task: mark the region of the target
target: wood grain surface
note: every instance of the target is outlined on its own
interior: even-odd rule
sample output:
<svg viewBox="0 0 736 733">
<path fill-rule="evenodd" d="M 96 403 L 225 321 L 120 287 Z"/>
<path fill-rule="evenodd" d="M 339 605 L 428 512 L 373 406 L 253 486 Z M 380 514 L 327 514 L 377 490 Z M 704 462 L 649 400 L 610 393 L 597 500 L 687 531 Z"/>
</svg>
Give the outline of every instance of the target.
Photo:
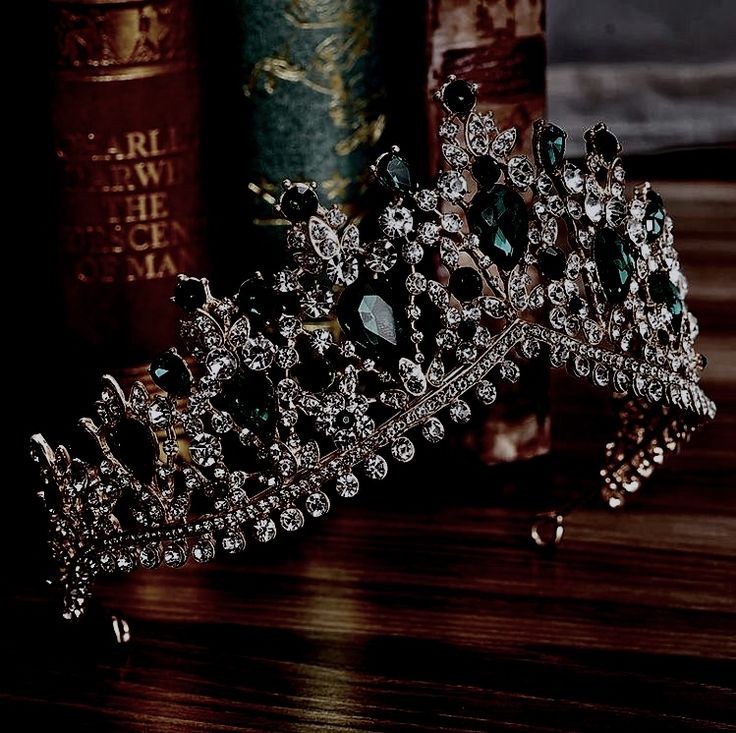
<svg viewBox="0 0 736 733">
<path fill-rule="evenodd" d="M 691 284 L 690 305 L 701 320 L 701 348 L 711 360 L 703 383 L 720 408 L 716 422 L 696 437 L 685 452 L 672 458 L 622 513 L 612 513 L 594 500 L 569 517 L 566 539 L 555 554 L 541 554 L 527 541 L 531 515 L 593 484 L 611 424 L 606 395 L 556 372 L 553 385 L 554 451 L 551 456 L 518 466 L 484 470 L 456 451 L 423 450 L 412 466 L 392 469 L 386 482 L 371 485 L 299 534 L 206 567 L 144 573 L 100 586 L 100 597 L 110 608 L 121 608 L 133 627 L 134 641 L 124 649 L 112 648 L 92 617 L 87 628 L 70 630 L 54 620 L 56 610 L 41 582 L 40 553 L 7 546 L 6 576 L 12 614 L 2 625 L 1 730 L 21 731 L 45 722 L 44 730 L 137 731 L 595 731 L 599 732 L 736 730 L 736 296 L 736 185 L 727 182 L 659 185 L 676 223 L 676 237 Z M 25 544 L 33 540 L 38 515 L 31 510 L 30 528 L 21 531 Z"/>
</svg>

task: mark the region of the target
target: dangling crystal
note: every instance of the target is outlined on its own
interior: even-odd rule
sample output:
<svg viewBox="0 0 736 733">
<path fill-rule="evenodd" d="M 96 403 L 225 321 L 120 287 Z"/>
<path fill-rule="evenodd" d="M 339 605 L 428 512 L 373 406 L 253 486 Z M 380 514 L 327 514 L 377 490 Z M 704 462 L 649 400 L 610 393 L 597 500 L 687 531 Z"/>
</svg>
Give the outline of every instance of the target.
<svg viewBox="0 0 736 733">
<path fill-rule="evenodd" d="M 422 435 L 429 443 L 438 443 L 444 438 L 445 430 L 441 421 L 435 417 L 431 417 L 422 427 Z"/>
<path fill-rule="evenodd" d="M 289 507 L 282 512 L 279 519 L 280 524 L 285 531 L 292 532 L 301 529 L 304 525 L 304 521 L 305 521 L 303 513 L 296 507 Z"/>
<path fill-rule="evenodd" d="M 450 419 L 454 422 L 460 424 L 468 422 L 470 419 L 472 414 L 471 409 L 467 402 L 461 400 L 457 400 L 450 405 L 449 412 Z"/>
<path fill-rule="evenodd" d="M 497 400 L 497 389 L 492 383 L 486 380 L 481 380 L 476 386 L 476 395 L 480 402 L 485 405 L 491 405 Z"/>
<path fill-rule="evenodd" d="M 501 378 L 513 383 L 517 382 L 520 377 L 520 371 L 519 367 L 515 362 L 508 360 L 501 361 L 499 368 L 499 373 Z"/>
<path fill-rule="evenodd" d="M 339 475 L 336 481 L 336 490 L 338 494 L 344 498 L 350 498 L 356 495 L 359 490 L 359 480 L 355 475 L 351 473 Z"/>
<path fill-rule="evenodd" d="M 584 188 L 584 178 L 580 169 L 576 166 L 570 163 L 566 163 L 563 169 L 562 174 L 563 181 L 565 186 L 569 192 L 577 194 L 582 193 Z"/>
<path fill-rule="evenodd" d="M 392 455 L 398 462 L 408 462 L 412 460 L 415 454 L 415 447 L 409 438 L 403 436 L 398 438 L 392 443 L 391 448 Z"/>
<path fill-rule="evenodd" d="M 254 523 L 253 528 L 254 535 L 258 542 L 265 543 L 271 541 L 276 537 L 277 531 L 275 524 L 271 518 L 260 518 Z"/>
<path fill-rule="evenodd" d="M 584 205 L 586 214 L 591 221 L 595 223 L 599 222 L 603 215 L 603 205 L 599 197 L 594 192 L 590 191 L 586 194 Z"/>
<path fill-rule="evenodd" d="M 315 518 L 321 517 L 329 511 L 330 503 L 327 495 L 320 491 L 316 491 L 307 496 L 305 503 L 305 508 L 308 514 Z"/>
<path fill-rule="evenodd" d="M 616 227 L 621 224 L 626 216 L 627 212 L 626 204 L 622 199 L 616 198 L 611 198 L 606 205 L 606 219 L 608 224 L 612 227 Z"/>
<path fill-rule="evenodd" d="M 363 470 L 367 478 L 374 480 L 381 480 L 386 477 L 388 470 L 388 465 L 385 459 L 380 454 L 374 454 L 363 463 Z"/>
</svg>

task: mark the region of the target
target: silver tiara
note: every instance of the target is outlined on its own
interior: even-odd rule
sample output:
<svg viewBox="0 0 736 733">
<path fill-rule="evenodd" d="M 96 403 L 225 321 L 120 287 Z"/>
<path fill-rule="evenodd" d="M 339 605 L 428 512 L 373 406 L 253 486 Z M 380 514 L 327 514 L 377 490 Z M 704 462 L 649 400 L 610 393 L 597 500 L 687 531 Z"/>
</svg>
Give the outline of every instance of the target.
<svg viewBox="0 0 736 733">
<path fill-rule="evenodd" d="M 476 112 L 476 85 L 451 76 L 436 95 L 446 113 L 439 130 L 445 165 L 431 187 L 418 188 L 397 147 L 379 157 L 372 170 L 391 198 L 372 222 L 379 234 L 366 242 L 338 206 L 322 207 L 313 184 L 285 182 L 277 210 L 292 223 L 286 238 L 291 264 L 270 277 L 251 276 L 234 297 L 215 298 L 206 279 L 180 276 L 173 298 L 183 311 L 181 334 L 187 358 L 172 349 L 154 359 L 149 374 L 161 391 L 152 394 L 139 382 L 126 394 L 112 377 L 105 375 L 95 417 L 80 420 L 87 445 L 75 457 L 63 446 L 52 449 L 40 434 L 32 437 L 32 454 L 41 471 L 50 523 L 50 543 L 68 618 L 81 616 L 98 575 L 212 560 L 217 552 L 240 553 L 250 542 L 265 543 L 329 512 L 331 497 L 355 497 L 363 481 L 384 479 L 391 461 L 411 462 L 418 436 L 432 443 L 443 439 L 446 421 L 463 424 L 471 417 L 471 401 L 493 404 L 500 380 L 518 380 L 520 360 L 542 358 L 614 393 L 620 404 L 619 432 L 607 447 L 601 485 L 607 504 L 619 507 L 671 450 L 676 450 L 700 424 L 715 416 L 715 407 L 698 385 L 705 359 L 696 352 L 697 321 L 686 306 L 687 285 L 673 245 L 673 226 L 659 195 L 647 183 L 636 187 L 627 199 L 619 142 L 603 123 L 588 131 L 584 169 L 565 160 L 565 132 L 542 120 L 534 128 L 533 156 L 515 152 L 516 129 L 497 130 L 493 115 Z M 551 542 L 562 536 L 562 515 L 553 512 Z M 535 524 L 534 539 L 546 541 Z"/>
</svg>

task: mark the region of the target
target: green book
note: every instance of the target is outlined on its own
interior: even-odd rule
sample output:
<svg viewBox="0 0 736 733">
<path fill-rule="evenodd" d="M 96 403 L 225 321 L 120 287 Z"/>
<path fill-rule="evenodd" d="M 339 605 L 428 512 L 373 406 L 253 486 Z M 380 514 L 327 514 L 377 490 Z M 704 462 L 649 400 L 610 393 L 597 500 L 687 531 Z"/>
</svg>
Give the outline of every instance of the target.
<svg viewBox="0 0 736 733">
<path fill-rule="evenodd" d="M 242 92 L 245 99 L 244 131 L 247 144 L 244 184 L 247 188 L 248 216 L 257 228 L 259 241 L 281 243 L 284 228 L 270 204 L 279 197 L 283 179 L 318 181 L 323 204 L 350 202 L 353 215 L 359 215 L 370 163 L 376 158 L 386 122 L 384 61 L 377 47 L 382 3 L 371 0 L 238 0 L 241 29 Z"/>
</svg>

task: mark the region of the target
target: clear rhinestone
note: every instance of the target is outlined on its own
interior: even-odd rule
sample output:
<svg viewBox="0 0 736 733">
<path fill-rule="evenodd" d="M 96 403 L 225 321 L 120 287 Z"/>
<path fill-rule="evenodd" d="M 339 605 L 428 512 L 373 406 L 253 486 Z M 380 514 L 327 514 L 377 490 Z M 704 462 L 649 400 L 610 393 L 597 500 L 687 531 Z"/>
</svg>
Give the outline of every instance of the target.
<svg viewBox="0 0 736 733">
<path fill-rule="evenodd" d="M 581 218 L 583 214 L 583 208 L 577 200 L 570 198 L 567 202 L 567 208 L 568 212 L 572 218 L 577 220 Z"/>
<path fill-rule="evenodd" d="M 534 179 L 534 170 L 531 163 L 526 156 L 513 156 L 508 162 L 508 175 L 512 183 L 519 188 L 524 189 L 531 185 Z"/>
<path fill-rule="evenodd" d="M 485 405 L 491 405 L 497 400 L 497 389 L 492 383 L 486 380 L 481 380 L 476 386 L 476 396 L 481 403 Z"/>
<path fill-rule="evenodd" d="M 169 545 L 165 548 L 163 557 L 165 564 L 170 567 L 177 568 L 185 564 L 187 557 L 187 553 L 186 544 L 180 543 L 174 543 Z"/>
<path fill-rule="evenodd" d="M 492 144 L 492 151 L 495 156 L 503 158 L 506 157 L 513 148 L 516 143 L 517 135 L 517 129 L 512 127 L 504 131 L 497 135 Z"/>
<path fill-rule="evenodd" d="M 569 192 L 577 194 L 582 193 L 584 189 L 584 178 L 580 169 L 570 163 L 566 163 L 562 172 L 563 183 Z"/>
<path fill-rule="evenodd" d="M 246 367 L 256 371 L 265 371 L 273 362 L 276 349 L 273 343 L 263 336 L 259 334 L 257 337 L 248 341 L 242 350 L 242 354 L 243 362 Z"/>
<path fill-rule="evenodd" d="M 445 158 L 450 165 L 454 168 L 461 169 L 466 167 L 469 163 L 469 157 L 467 152 L 455 144 L 446 142 L 442 144 L 442 151 Z"/>
<path fill-rule="evenodd" d="M 601 364 L 595 364 L 592 370 L 591 375 L 593 383 L 597 386 L 605 387 L 608 383 L 610 378 L 608 368 Z"/>
<path fill-rule="evenodd" d="M 359 480 L 355 475 L 351 473 L 339 475 L 336 481 L 336 490 L 338 494 L 344 498 L 350 498 L 356 495 L 359 490 Z"/>
<path fill-rule="evenodd" d="M 308 514 L 313 517 L 316 518 L 323 516 L 329 511 L 330 503 L 327 495 L 320 491 L 316 491 L 307 496 L 305 503 L 305 507 Z"/>
<path fill-rule="evenodd" d="M 419 242 L 415 241 L 407 241 L 402 244 L 401 253 L 404 260 L 410 264 L 416 264 L 420 262 L 424 254 L 423 248 Z"/>
<path fill-rule="evenodd" d="M 192 460 L 195 464 L 204 467 L 212 467 L 221 457 L 221 446 L 219 441 L 215 436 L 205 433 L 200 433 L 195 435 L 189 449 Z"/>
<path fill-rule="evenodd" d="M 442 214 L 441 222 L 442 228 L 449 233 L 459 233 L 462 229 L 463 223 L 461 217 L 457 214 L 453 212 Z"/>
<path fill-rule="evenodd" d="M 203 563 L 212 561 L 215 556 L 215 544 L 210 538 L 202 538 L 193 545 L 191 552 L 192 557 L 196 562 Z"/>
<path fill-rule="evenodd" d="M 434 191 L 427 189 L 419 190 L 415 195 L 415 199 L 419 208 L 425 211 L 432 211 L 437 207 L 438 199 L 437 195 Z"/>
<path fill-rule="evenodd" d="M 520 377 L 520 371 L 519 367 L 515 362 L 508 360 L 503 360 L 499 366 L 499 374 L 503 380 L 504 379 L 513 383 L 518 381 Z"/>
<path fill-rule="evenodd" d="M 327 289 L 320 287 L 315 287 L 305 292 L 302 297 L 302 305 L 306 314 L 311 318 L 326 318 L 330 313 L 334 300 L 334 294 L 331 289 Z"/>
<path fill-rule="evenodd" d="M 422 427 L 422 435 L 429 443 L 438 443 L 444 438 L 445 430 L 441 421 L 435 417 L 431 417 Z"/>
<path fill-rule="evenodd" d="M 417 396 L 423 394 L 426 390 L 427 386 L 425 376 L 418 364 L 407 358 L 403 357 L 399 360 L 398 372 L 403 384 L 407 391 L 411 394 Z"/>
<path fill-rule="evenodd" d="M 280 516 L 280 523 L 283 529 L 289 532 L 297 531 L 303 527 L 305 519 L 303 513 L 297 507 L 289 507 L 282 512 Z"/>
<path fill-rule="evenodd" d="M 645 226 L 643 222 L 632 217 L 628 219 L 626 227 L 629 237 L 633 243 L 641 246 L 646 242 L 647 234 Z"/>
<path fill-rule="evenodd" d="M 330 259 L 338 255 L 339 249 L 339 241 L 336 233 L 329 225 L 318 217 L 313 216 L 309 218 L 308 229 L 308 233 L 310 241 L 317 255 L 323 259 Z"/>
<path fill-rule="evenodd" d="M 457 135 L 459 131 L 459 126 L 455 122 L 450 119 L 446 118 L 442 122 L 439 129 L 439 133 L 441 137 L 449 139 L 454 139 Z"/>
<path fill-rule="evenodd" d="M 406 285 L 408 292 L 414 295 L 418 295 L 425 291 L 427 284 L 426 276 L 419 272 L 413 272 L 406 278 Z"/>
<path fill-rule="evenodd" d="M 386 477 L 388 470 L 388 465 L 385 459 L 380 454 L 375 454 L 366 459 L 363 465 L 363 470 L 366 477 L 373 480 L 381 480 Z"/>
<path fill-rule="evenodd" d="M 313 350 L 320 354 L 324 354 L 334 343 L 331 332 L 327 329 L 320 328 L 310 332 L 309 339 L 310 345 Z"/>
<path fill-rule="evenodd" d="M 617 198 L 611 198 L 606 205 L 606 220 L 610 227 L 618 227 L 626 217 L 627 211 L 625 202 L 621 199 Z"/>
<path fill-rule="evenodd" d="M 223 535 L 221 541 L 222 547 L 225 552 L 232 553 L 236 553 L 245 549 L 246 545 L 246 541 L 242 532 L 236 529 L 229 529 Z"/>
<path fill-rule="evenodd" d="M 391 452 L 393 457 L 400 462 L 408 462 L 412 460 L 415 454 L 415 447 L 409 438 L 403 436 L 395 439 L 391 446 Z"/>
<path fill-rule="evenodd" d="M 549 176 L 545 174 L 541 174 L 538 178 L 536 182 L 537 189 L 540 195 L 544 196 L 548 196 L 554 193 L 555 189 L 554 184 L 552 180 Z"/>
<path fill-rule="evenodd" d="M 152 427 L 157 428 L 161 428 L 171 424 L 173 417 L 173 407 L 169 399 L 162 396 L 157 396 L 152 402 L 148 410 L 148 418 Z"/>
<path fill-rule="evenodd" d="M 283 369 L 288 369 L 292 367 L 297 363 L 299 359 L 297 351 L 293 348 L 288 347 L 284 348 L 279 348 L 276 353 L 275 362 L 277 366 Z"/>
<path fill-rule="evenodd" d="M 351 284 L 356 281 L 359 275 L 359 264 L 357 258 L 353 257 L 341 258 L 337 257 L 327 262 L 325 271 L 332 281 L 339 285 L 345 286 Z"/>
<path fill-rule="evenodd" d="M 422 222 L 417 229 L 417 240 L 421 243 L 427 246 L 433 245 L 439 237 L 440 231 L 439 225 L 434 222 Z"/>
<path fill-rule="evenodd" d="M 387 240 L 382 239 L 374 242 L 368 245 L 365 262 L 368 268 L 379 274 L 387 272 L 396 264 L 398 257 L 396 250 L 393 244 Z"/>
<path fill-rule="evenodd" d="M 489 130 L 486 120 L 474 112 L 469 115 L 466 123 L 465 134 L 467 144 L 472 153 L 477 156 L 483 155 L 487 154 L 489 142 L 488 134 Z"/>
<path fill-rule="evenodd" d="M 427 284 L 427 291 L 429 298 L 434 305 L 441 309 L 447 308 L 449 297 L 447 291 L 441 284 L 434 280 L 430 280 Z"/>
<path fill-rule="evenodd" d="M 600 198 L 593 192 L 589 191 L 586 195 L 584 205 L 586 214 L 590 220 L 595 223 L 599 222 L 603 215 L 603 205 Z"/>
<path fill-rule="evenodd" d="M 387 206 L 379 217 L 379 224 L 386 235 L 390 238 L 398 238 L 406 235 L 413 229 L 413 218 L 410 210 L 402 206 Z"/>
<path fill-rule="evenodd" d="M 632 201 L 630 208 L 630 212 L 633 219 L 639 220 L 643 220 L 645 215 L 646 207 L 645 202 L 639 199 L 636 199 Z"/>
<path fill-rule="evenodd" d="M 558 229 L 557 220 L 553 218 L 549 218 L 544 222 L 541 237 L 546 244 L 553 244 L 556 242 L 558 234 Z"/>
<path fill-rule="evenodd" d="M 139 555 L 139 561 L 142 567 L 149 569 L 153 569 L 158 567 L 162 560 L 160 544 L 158 543 L 150 543 L 141 549 Z"/>
<path fill-rule="evenodd" d="M 464 177 L 459 173 L 454 171 L 442 172 L 438 179 L 437 187 L 442 197 L 450 202 L 457 202 L 461 200 L 467 192 L 467 183 Z"/>
<path fill-rule="evenodd" d="M 277 531 L 276 526 L 272 519 L 267 517 L 256 520 L 253 526 L 254 535 L 257 541 L 264 543 L 271 541 L 276 537 Z"/>
<path fill-rule="evenodd" d="M 449 408 L 449 416 L 452 421 L 459 424 L 466 423 L 470 420 L 472 414 L 471 409 L 467 402 L 461 400 L 457 400 L 451 404 Z"/>
<path fill-rule="evenodd" d="M 338 205 L 333 205 L 326 213 L 325 217 L 330 226 L 336 229 L 343 225 L 346 222 L 347 218 Z"/>
<path fill-rule="evenodd" d="M 455 269 L 459 262 L 459 253 L 457 247 L 450 239 L 443 237 L 440 242 L 440 257 L 443 263 L 451 269 Z"/>
</svg>

